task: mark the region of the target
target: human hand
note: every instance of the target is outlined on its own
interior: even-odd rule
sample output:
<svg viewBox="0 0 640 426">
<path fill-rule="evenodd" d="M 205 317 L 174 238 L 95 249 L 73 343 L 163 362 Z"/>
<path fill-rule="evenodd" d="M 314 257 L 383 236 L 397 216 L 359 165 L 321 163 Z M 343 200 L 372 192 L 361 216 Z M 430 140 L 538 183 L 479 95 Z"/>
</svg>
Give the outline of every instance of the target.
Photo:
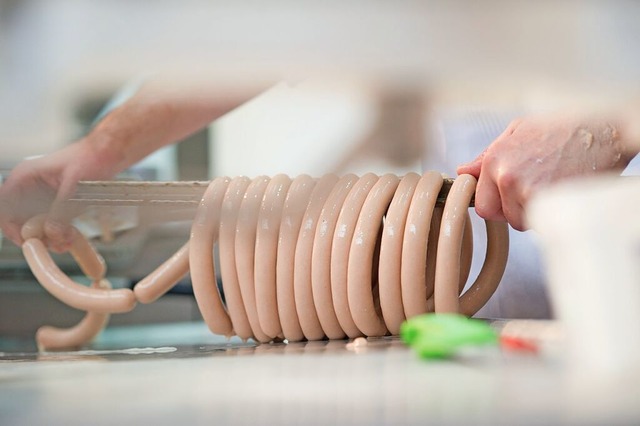
<svg viewBox="0 0 640 426">
<path fill-rule="evenodd" d="M 74 194 L 77 183 L 81 180 L 99 180 L 111 178 L 117 172 L 113 155 L 84 139 L 51 154 L 39 158 L 26 160 L 16 166 L 4 184 L 0 186 L 0 225 L 4 234 L 17 245 L 22 245 L 21 228 L 26 221 L 37 214 L 48 213 L 44 229 L 47 242 L 51 249 L 57 251 L 67 251 L 72 236 L 69 223 L 75 214 L 63 202 Z"/>
<path fill-rule="evenodd" d="M 603 172 L 622 171 L 630 161 L 635 153 L 627 151 L 623 137 L 614 125 L 604 120 L 573 116 L 538 116 L 515 120 L 507 128 L 487 149 L 471 162 L 458 166 L 457 174 L 470 174 L 478 178 L 475 205 L 478 215 L 488 220 L 507 221 L 514 228 L 521 231 L 527 229 L 525 210 L 527 203 L 537 191 L 555 182 L 574 176 L 585 176 Z"/>
</svg>

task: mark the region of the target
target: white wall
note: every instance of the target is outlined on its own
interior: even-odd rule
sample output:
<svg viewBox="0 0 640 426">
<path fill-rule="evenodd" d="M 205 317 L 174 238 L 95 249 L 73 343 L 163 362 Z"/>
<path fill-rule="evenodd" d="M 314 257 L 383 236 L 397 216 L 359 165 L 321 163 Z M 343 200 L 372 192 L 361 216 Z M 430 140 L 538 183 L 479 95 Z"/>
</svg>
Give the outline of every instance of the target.
<svg viewBox="0 0 640 426">
<path fill-rule="evenodd" d="M 130 79 L 138 71 L 168 67 L 223 69 L 245 75 L 256 75 L 263 71 L 296 67 L 315 72 L 345 72 L 395 80 L 416 79 L 434 85 L 448 83 L 448 89 L 464 82 L 471 89 L 519 89 L 534 82 L 556 77 L 563 84 L 579 80 L 585 83 L 597 82 L 627 89 L 630 81 L 636 89 L 640 73 L 637 44 L 640 28 L 636 23 L 640 2 L 583 2 L 579 1 L 545 2 L 495 1 L 481 2 L 411 1 L 396 2 L 363 0 L 351 1 L 300 2 L 292 0 L 249 2 L 214 0 L 154 1 L 25 0 L 19 3 L 18 12 L 0 30 L 0 157 L 19 158 L 52 150 L 71 136 L 67 107 L 77 93 L 92 82 Z M 339 120 L 337 111 L 329 120 Z"/>
<path fill-rule="evenodd" d="M 364 136 L 374 122 L 375 114 L 367 91 L 354 85 L 336 85 L 315 83 L 306 81 L 292 85 L 281 83 L 247 104 L 218 121 L 212 129 L 213 147 L 211 154 L 214 174 L 230 176 L 245 175 L 251 177 L 284 173 L 294 176 L 303 173 L 318 176 L 332 171 L 339 158 Z"/>
</svg>

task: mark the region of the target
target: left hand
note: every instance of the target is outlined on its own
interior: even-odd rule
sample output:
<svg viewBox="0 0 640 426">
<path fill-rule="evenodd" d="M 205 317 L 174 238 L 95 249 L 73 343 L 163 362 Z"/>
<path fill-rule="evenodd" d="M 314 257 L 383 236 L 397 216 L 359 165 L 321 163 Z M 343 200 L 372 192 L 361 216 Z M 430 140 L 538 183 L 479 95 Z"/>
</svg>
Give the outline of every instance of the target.
<svg viewBox="0 0 640 426">
<path fill-rule="evenodd" d="M 69 223 L 76 213 L 63 204 L 73 194 L 79 180 L 99 180 L 111 178 L 117 171 L 113 165 L 117 162 L 109 160 L 113 155 L 108 149 L 102 150 L 86 138 L 82 140 L 68 145 L 58 151 L 36 159 L 25 160 L 15 167 L 6 181 L 0 188 L 0 226 L 5 236 L 18 245 L 22 245 L 21 227 L 29 218 L 41 213 L 49 213 L 44 229 L 48 245 L 52 250 L 62 252 L 68 250 L 72 236 Z"/>
</svg>

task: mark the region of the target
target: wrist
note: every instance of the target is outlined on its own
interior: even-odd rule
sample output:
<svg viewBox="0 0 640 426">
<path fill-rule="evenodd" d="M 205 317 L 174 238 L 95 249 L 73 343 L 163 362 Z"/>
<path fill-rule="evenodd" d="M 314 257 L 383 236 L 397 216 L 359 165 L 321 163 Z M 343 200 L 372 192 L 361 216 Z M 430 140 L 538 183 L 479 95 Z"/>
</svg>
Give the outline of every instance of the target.
<svg viewBox="0 0 640 426">
<path fill-rule="evenodd" d="M 129 167 L 146 155 L 146 152 L 139 152 L 146 142 L 147 125 L 149 121 L 146 116 L 141 116 L 135 103 L 116 109 L 106 116 L 91 132 L 85 139 L 98 155 L 103 164 L 109 168 L 113 175 L 121 172 Z"/>
<path fill-rule="evenodd" d="M 126 152 L 125 148 L 121 140 L 106 132 L 98 131 L 97 128 L 78 142 L 89 157 L 93 159 L 92 164 L 97 168 L 96 172 L 106 178 L 111 178 L 127 168 L 128 166 Z"/>
</svg>

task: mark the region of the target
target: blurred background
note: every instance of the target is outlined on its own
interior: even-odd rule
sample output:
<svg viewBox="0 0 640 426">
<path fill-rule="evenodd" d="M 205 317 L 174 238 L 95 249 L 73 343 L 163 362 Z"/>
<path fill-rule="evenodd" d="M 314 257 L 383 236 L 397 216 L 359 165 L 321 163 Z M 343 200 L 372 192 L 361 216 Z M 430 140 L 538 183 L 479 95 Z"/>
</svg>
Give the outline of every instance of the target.
<svg viewBox="0 0 640 426">
<path fill-rule="evenodd" d="M 127 172 L 126 178 L 146 180 L 207 180 L 216 176 L 339 173 L 351 172 L 402 173 L 433 168 L 454 177 L 456 164 L 471 160 L 517 116 L 532 111 L 613 106 L 637 98 L 640 78 L 639 28 L 640 3 L 632 1 L 561 1 L 557 2 L 489 1 L 394 1 L 372 0 L 305 2 L 284 0 L 245 2 L 205 0 L 161 1 L 102 0 L 1 0 L 0 5 L 0 168 L 5 175 L 25 157 L 46 154 L 84 135 L 99 118 L 155 76 L 169 76 L 167 84 L 186 82 L 212 86 L 222 97 L 245 85 L 268 82 L 270 89 L 182 143 L 161 150 Z M 57 305 L 34 281 L 16 248 L 6 241 L 0 251 L 0 335 L 31 335 L 37 326 L 54 317 L 59 325 L 75 323 L 82 314 Z M 131 232 L 112 244 L 101 246 L 116 285 L 129 286 L 169 256 L 188 236 L 187 222 Z M 512 235 L 513 247 L 523 247 L 523 255 L 512 255 L 507 276 L 521 283 L 489 303 L 483 315 L 494 316 L 499 307 L 507 316 L 550 317 L 543 285 L 539 265 L 526 235 Z M 143 305 L 130 314 L 114 317 L 114 323 L 193 320 L 200 318 L 192 298 L 182 296 L 179 287 L 153 307 Z M 540 303 L 519 311 L 499 301 L 514 297 L 540 299 Z M 527 264 L 533 278 L 513 277 Z M 59 262 L 73 274 L 73 263 L 60 257 Z M 482 243 L 482 226 L 475 237 Z"/>
</svg>

